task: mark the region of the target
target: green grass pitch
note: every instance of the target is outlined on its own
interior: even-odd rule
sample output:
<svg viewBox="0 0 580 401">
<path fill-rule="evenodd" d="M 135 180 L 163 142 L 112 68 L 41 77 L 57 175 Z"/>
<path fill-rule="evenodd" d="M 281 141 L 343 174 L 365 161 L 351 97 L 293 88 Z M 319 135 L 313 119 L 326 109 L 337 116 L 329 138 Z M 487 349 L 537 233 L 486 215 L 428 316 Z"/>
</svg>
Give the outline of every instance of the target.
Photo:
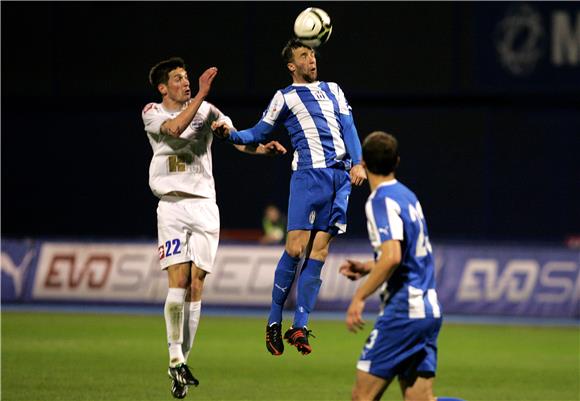
<svg viewBox="0 0 580 401">
<path fill-rule="evenodd" d="M 166 375 L 167 355 L 163 316 L 11 312 L 3 311 L 2 316 L 1 399 L 7 401 L 54 401 L 58 400 L 123 401 L 172 400 L 169 390 L 170 382 Z M 312 339 L 314 353 L 304 357 L 288 346 L 283 356 L 271 357 L 264 347 L 264 319 L 237 317 L 202 317 L 190 363 L 201 383 L 199 387 L 191 390 L 186 400 L 349 400 L 355 372 L 355 362 L 373 322 L 368 322 L 365 332 L 357 335 L 347 332 L 343 322 L 311 319 L 311 327 L 318 338 Z M 439 340 L 439 367 L 435 387 L 436 394 L 459 397 L 467 400 L 576 401 L 580 400 L 580 333 L 578 327 L 566 328 L 444 324 Z M 384 395 L 383 400 L 401 400 L 398 384 L 394 383 Z"/>
</svg>

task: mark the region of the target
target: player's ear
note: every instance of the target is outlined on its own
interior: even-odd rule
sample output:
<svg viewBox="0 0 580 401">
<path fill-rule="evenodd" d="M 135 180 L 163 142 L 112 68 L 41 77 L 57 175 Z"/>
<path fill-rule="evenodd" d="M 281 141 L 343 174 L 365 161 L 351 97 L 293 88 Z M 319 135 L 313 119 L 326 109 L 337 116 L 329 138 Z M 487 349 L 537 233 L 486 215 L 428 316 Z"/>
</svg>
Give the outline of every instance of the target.
<svg viewBox="0 0 580 401">
<path fill-rule="evenodd" d="M 161 83 L 160 83 L 157 88 L 159 92 L 160 92 L 162 96 L 165 96 L 167 93 L 167 86 L 165 84 Z"/>
<path fill-rule="evenodd" d="M 400 156 L 398 156 L 397 159 L 395 166 L 395 168 L 399 168 L 398 167 L 400 163 Z"/>
<path fill-rule="evenodd" d="M 290 72 L 295 72 L 296 68 L 296 66 L 292 63 L 291 62 L 287 64 L 287 68 L 288 68 Z"/>
</svg>

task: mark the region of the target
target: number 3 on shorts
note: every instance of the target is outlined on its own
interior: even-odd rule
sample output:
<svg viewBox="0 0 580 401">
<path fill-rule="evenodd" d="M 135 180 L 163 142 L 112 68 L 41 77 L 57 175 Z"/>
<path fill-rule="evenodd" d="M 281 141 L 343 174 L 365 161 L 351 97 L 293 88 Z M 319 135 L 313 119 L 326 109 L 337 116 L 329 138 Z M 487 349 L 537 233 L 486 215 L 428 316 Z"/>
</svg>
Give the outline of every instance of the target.
<svg viewBox="0 0 580 401">
<path fill-rule="evenodd" d="M 372 349 L 375 343 L 376 339 L 378 335 L 378 329 L 373 329 L 375 330 L 372 330 L 369 336 L 365 345 L 365 348 L 369 350 Z"/>
</svg>

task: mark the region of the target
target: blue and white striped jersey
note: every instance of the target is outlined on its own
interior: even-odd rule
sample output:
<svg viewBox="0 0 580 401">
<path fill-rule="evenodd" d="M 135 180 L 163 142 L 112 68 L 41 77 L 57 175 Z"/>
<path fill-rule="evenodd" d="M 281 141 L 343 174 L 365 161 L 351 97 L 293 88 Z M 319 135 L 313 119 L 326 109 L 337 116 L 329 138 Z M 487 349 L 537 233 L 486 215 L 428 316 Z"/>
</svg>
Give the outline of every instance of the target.
<svg viewBox="0 0 580 401">
<path fill-rule="evenodd" d="M 351 158 L 357 156 L 349 154 L 345 140 L 345 135 L 353 135 L 350 131 L 354 128 L 354 135 L 358 141 L 358 135 L 352 121 L 351 111 L 344 94 L 337 83 L 318 81 L 313 83 L 301 84 L 295 83 L 281 90 L 277 91 L 263 115 L 261 120 L 273 127 L 282 123 L 286 128 L 290 136 L 292 145 L 295 151 L 292 166 L 293 170 L 311 168 L 333 167 L 343 164 L 348 170 L 351 166 Z M 354 160 L 356 165 L 361 160 Z"/>
<path fill-rule="evenodd" d="M 414 193 L 396 179 L 380 184 L 370 195 L 366 204 L 367 227 L 371 244 L 375 251 L 375 259 L 379 259 L 380 245 L 387 240 L 401 240 L 402 254 L 401 263 L 384 286 L 381 296 L 383 304 L 382 314 L 391 316 L 412 318 L 441 317 L 441 310 L 435 287 L 435 276 L 434 261 L 425 218 L 421 206 Z"/>
</svg>

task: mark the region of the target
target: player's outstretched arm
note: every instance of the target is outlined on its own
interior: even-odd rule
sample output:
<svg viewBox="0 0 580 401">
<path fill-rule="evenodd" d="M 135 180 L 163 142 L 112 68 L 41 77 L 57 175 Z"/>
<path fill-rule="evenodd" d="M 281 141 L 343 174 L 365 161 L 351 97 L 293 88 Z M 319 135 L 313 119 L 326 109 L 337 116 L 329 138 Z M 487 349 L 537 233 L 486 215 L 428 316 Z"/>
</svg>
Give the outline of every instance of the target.
<svg viewBox="0 0 580 401">
<path fill-rule="evenodd" d="M 226 129 L 226 125 L 222 123 L 212 123 L 211 128 L 216 136 L 222 139 L 226 139 L 230 142 L 236 144 L 247 144 L 263 142 L 274 130 L 274 126 L 267 123 L 262 120 L 260 120 L 254 127 L 240 131 L 237 131 L 229 127 Z"/>
<path fill-rule="evenodd" d="M 179 137 L 181 134 L 191 122 L 195 116 L 199 108 L 209 93 L 211 88 L 211 85 L 218 72 L 217 67 L 209 67 L 199 78 L 199 90 L 195 97 L 190 100 L 186 108 L 174 118 L 166 121 L 161 125 L 160 131 L 162 134 Z"/>
<path fill-rule="evenodd" d="M 277 141 L 271 141 L 265 144 L 258 144 L 238 145 L 234 145 L 237 149 L 243 152 L 251 154 L 264 155 L 272 156 L 279 155 L 283 155 L 287 153 L 286 148 Z"/>
</svg>

